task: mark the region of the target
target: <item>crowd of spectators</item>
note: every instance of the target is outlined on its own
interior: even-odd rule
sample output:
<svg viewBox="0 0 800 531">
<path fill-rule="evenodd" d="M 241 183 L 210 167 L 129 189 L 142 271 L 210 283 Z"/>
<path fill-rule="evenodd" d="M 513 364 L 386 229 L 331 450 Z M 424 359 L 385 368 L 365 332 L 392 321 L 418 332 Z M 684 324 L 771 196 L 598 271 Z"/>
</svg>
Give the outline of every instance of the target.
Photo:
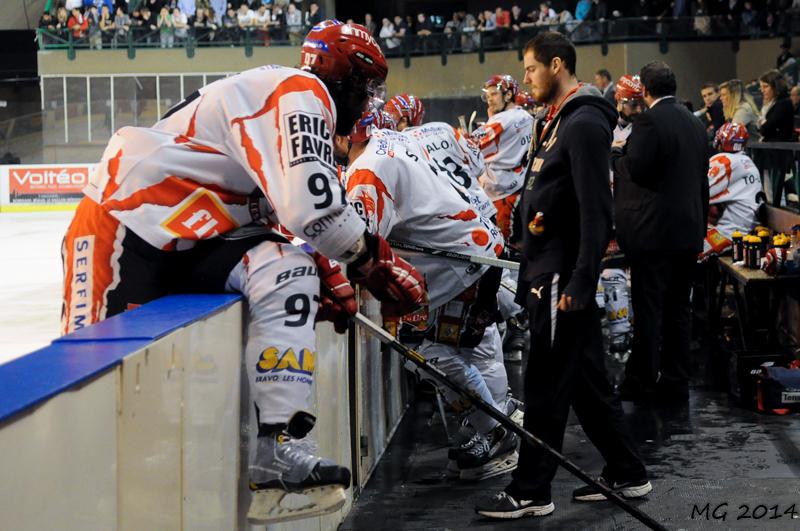
<svg viewBox="0 0 800 531">
<path fill-rule="evenodd" d="M 251 3 L 239 0 L 61 0 L 57 3 L 50 0 L 39 22 L 39 28 L 44 31 L 45 43 L 62 42 L 72 38 L 73 42 L 86 43 L 92 48 L 124 46 L 131 38 L 138 44 L 157 45 L 164 48 L 182 44 L 190 37 L 199 42 L 234 44 L 248 38 L 267 45 L 272 41 L 285 42 L 298 46 L 310 27 L 324 20 L 324 15 L 318 3 L 305 0 L 256 0 Z"/>
<path fill-rule="evenodd" d="M 522 34 L 527 38 L 538 29 L 559 30 L 577 42 L 600 38 L 599 22 L 607 22 L 606 30 L 616 36 L 636 36 L 664 32 L 687 32 L 699 35 L 709 35 L 735 31 L 741 35 L 787 33 L 792 15 L 800 11 L 800 0 L 578 0 L 562 1 L 554 0 L 501 6 L 478 13 L 455 11 L 450 18 L 423 13 L 383 18 L 378 24 L 369 13 L 356 22 L 366 25 L 389 54 L 402 52 L 412 39 L 413 51 L 434 51 L 445 44 L 451 51 L 473 51 L 482 39 L 484 47 L 513 46 Z M 54 40 L 65 40 L 71 33 L 73 40 L 88 42 L 91 47 L 115 46 L 131 37 L 168 48 L 191 37 L 200 42 L 236 43 L 248 36 L 267 45 L 272 41 L 297 45 L 310 27 L 325 18 L 319 4 L 304 0 L 124 0 L 49 0 L 38 25 Z"/>
</svg>

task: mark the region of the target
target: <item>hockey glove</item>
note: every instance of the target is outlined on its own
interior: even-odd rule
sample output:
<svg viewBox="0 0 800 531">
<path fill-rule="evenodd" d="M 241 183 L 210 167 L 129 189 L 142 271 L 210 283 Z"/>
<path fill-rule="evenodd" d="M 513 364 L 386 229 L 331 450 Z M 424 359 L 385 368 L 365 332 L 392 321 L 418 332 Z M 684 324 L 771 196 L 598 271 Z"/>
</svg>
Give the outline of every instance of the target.
<svg viewBox="0 0 800 531">
<path fill-rule="evenodd" d="M 720 255 L 728 249 L 732 244 L 731 240 L 726 237 L 715 228 L 710 227 L 704 240 L 704 250 L 699 255 L 697 261 L 699 263 L 707 262 L 711 257 Z"/>
<path fill-rule="evenodd" d="M 315 251 L 312 255 L 316 263 L 321 284 L 319 308 L 316 319 L 318 321 L 328 321 L 333 323 L 335 331 L 340 334 L 347 331 L 349 318 L 357 313 L 358 308 L 355 298 L 355 293 L 350 283 L 343 273 L 339 264 Z"/>
<path fill-rule="evenodd" d="M 366 251 L 348 266 L 348 278 L 367 288 L 370 293 L 382 302 L 382 315 L 387 316 L 401 316 L 410 313 L 428 301 L 425 281 L 412 265 L 396 254 L 382 237 L 365 232 L 364 237 Z"/>
<path fill-rule="evenodd" d="M 760 259 L 760 268 L 766 273 L 770 275 L 775 275 L 779 273 L 783 270 L 787 255 L 787 249 L 783 248 L 771 248 L 766 252 L 765 256 Z"/>
</svg>

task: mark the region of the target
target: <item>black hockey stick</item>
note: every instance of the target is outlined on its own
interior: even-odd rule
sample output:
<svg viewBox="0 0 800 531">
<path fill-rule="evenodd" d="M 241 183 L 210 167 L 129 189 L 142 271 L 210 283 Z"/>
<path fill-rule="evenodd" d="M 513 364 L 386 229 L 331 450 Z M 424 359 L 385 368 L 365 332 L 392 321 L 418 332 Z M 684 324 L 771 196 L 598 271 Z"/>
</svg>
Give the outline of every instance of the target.
<svg viewBox="0 0 800 531">
<path fill-rule="evenodd" d="M 519 262 L 490 257 L 479 256 L 431 248 L 393 240 L 389 240 L 390 246 L 396 249 L 417 252 L 434 256 L 438 256 L 482 265 L 486 265 L 514 270 L 519 270 L 520 264 Z"/>
<path fill-rule="evenodd" d="M 402 344 L 382 328 L 358 311 L 352 318 L 364 327 L 381 341 L 423 370 L 447 387 L 467 398 L 479 409 L 522 438 L 526 443 L 538 446 L 555 459 L 567 470 L 587 484 L 595 488 L 616 505 L 651 529 L 659 531 L 667 531 L 665 527 L 643 512 L 626 501 L 618 494 L 593 478 L 578 466 L 528 431 L 518 425 L 507 416 L 490 405 L 480 397 L 470 392 L 454 382 L 443 372 L 439 368 L 428 363 L 423 356 L 414 350 Z"/>
</svg>

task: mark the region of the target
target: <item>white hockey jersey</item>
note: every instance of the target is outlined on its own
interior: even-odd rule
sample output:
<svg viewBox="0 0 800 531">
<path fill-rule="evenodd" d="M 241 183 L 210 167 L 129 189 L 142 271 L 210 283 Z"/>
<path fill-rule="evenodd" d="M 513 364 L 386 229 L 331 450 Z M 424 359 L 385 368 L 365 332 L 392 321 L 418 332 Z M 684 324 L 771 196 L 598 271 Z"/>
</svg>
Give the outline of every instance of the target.
<svg viewBox="0 0 800 531">
<path fill-rule="evenodd" d="M 365 230 L 364 223 L 347 200 L 337 177 L 333 156 L 332 133 L 335 129 L 336 108 L 324 84 L 313 75 L 300 70 L 272 65 L 249 70 L 206 86 L 170 110 L 164 118 L 150 128 L 124 127 L 114 134 L 84 192 L 128 228 L 155 247 L 168 250 L 190 247 L 193 241 L 211 238 L 262 218 L 281 225 L 333 259 L 341 257 Z"/>
<path fill-rule="evenodd" d="M 479 177 L 485 172 L 485 164 L 481 151 L 475 142 L 460 133 L 450 125 L 444 122 L 431 122 L 420 126 L 407 128 L 403 132 L 418 141 L 435 166 L 437 174 L 448 179 L 452 183 L 469 194 L 471 203 L 482 216 L 489 219 L 496 213 L 496 209 L 479 183 Z"/>
<path fill-rule="evenodd" d="M 480 183 L 491 201 L 502 199 L 516 192 L 522 187 L 525 158 L 531 141 L 533 118 L 529 113 L 520 107 L 515 107 L 492 116 L 487 122 L 472 133 L 472 137 L 478 144 L 483 154 L 487 169 L 480 178 Z"/>
<path fill-rule="evenodd" d="M 380 130 L 373 133 L 363 153 L 348 166 L 345 176 L 348 197 L 367 224 L 368 230 L 389 239 L 431 248 L 476 255 L 496 257 L 503 251 L 503 238 L 494 224 L 482 216 L 448 183 L 434 173 L 427 155 L 417 142 L 408 135 L 388 130 Z M 440 257 L 403 251 L 397 251 L 425 276 L 432 310 L 451 300 L 479 279 L 487 267 Z"/>
<path fill-rule="evenodd" d="M 733 232 L 739 230 L 746 233 L 756 225 L 756 212 L 759 206 L 757 195 L 762 192 L 760 172 L 750 158 L 745 153 L 719 153 L 710 158 L 708 174 L 710 205 L 725 204 L 725 209 L 715 228 L 726 238 L 730 239 Z"/>
<path fill-rule="evenodd" d="M 626 141 L 630 135 L 632 131 L 632 123 L 628 123 L 623 126 L 619 120 L 616 126 L 613 131 L 613 142 Z"/>
</svg>

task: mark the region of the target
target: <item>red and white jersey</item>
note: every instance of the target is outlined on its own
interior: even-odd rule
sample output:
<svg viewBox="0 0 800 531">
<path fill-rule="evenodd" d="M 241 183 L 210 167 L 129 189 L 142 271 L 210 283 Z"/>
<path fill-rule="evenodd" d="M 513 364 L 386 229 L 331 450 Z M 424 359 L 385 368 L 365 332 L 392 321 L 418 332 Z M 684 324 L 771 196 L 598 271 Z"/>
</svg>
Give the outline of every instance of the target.
<svg viewBox="0 0 800 531">
<path fill-rule="evenodd" d="M 517 192 L 523 185 L 524 161 L 531 141 L 533 118 L 529 113 L 520 107 L 515 107 L 493 115 L 488 121 L 472 133 L 472 137 L 478 144 L 483 154 L 487 169 L 480 178 L 480 183 L 490 199 L 496 201 Z"/>
<path fill-rule="evenodd" d="M 746 233 L 756 225 L 756 213 L 758 206 L 757 196 L 762 190 L 760 172 L 750 158 L 745 153 L 720 153 L 711 157 L 708 171 L 710 205 L 721 204 L 726 205 L 724 211 L 718 222 L 716 229 L 729 239 L 736 229 Z"/>
<path fill-rule="evenodd" d="M 253 69 L 207 85 L 169 111 L 166 116 L 150 128 L 124 127 L 114 134 L 84 192 L 128 228 L 156 248 L 170 250 L 190 247 L 194 241 L 211 238 L 260 219 L 281 225 L 333 259 L 343 256 L 365 230 L 364 223 L 349 203 L 338 180 L 333 157 L 332 133 L 335 129 L 336 108 L 324 84 L 313 75 L 299 70 L 273 65 Z"/>
<path fill-rule="evenodd" d="M 385 238 L 435 249 L 484 256 L 496 257 L 503 251 L 503 237 L 493 223 L 479 214 L 457 190 L 433 171 L 426 153 L 417 142 L 408 135 L 388 130 L 380 130 L 373 133 L 363 153 L 347 167 L 345 179 L 348 197 L 367 224 L 368 230 Z M 403 251 L 397 251 L 425 276 L 429 292 L 430 309 L 434 309 L 451 300 L 470 286 L 485 272 L 486 267 L 441 257 Z"/>
<path fill-rule="evenodd" d="M 485 172 L 485 165 L 482 153 L 476 143 L 445 122 L 431 122 L 420 126 L 407 128 L 403 132 L 418 141 L 435 166 L 437 174 L 446 178 L 452 183 L 469 194 L 472 205 L 485 218 L 490 219 L 496 212 L 496 208 L 479 183 L 479 177 Z"/>
</svg>

